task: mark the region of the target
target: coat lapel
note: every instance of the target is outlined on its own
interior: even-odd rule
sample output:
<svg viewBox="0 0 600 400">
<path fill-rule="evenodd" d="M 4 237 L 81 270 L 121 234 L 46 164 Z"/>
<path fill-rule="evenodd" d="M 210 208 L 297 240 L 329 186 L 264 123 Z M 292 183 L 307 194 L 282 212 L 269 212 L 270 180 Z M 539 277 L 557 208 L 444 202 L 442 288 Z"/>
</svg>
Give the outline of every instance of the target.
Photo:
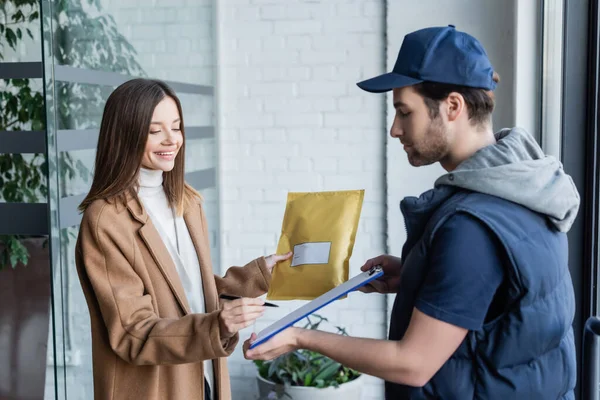
<svg viewBox="0 0 600 400">
<path fill-rule="evenodd" d="M 175 265 L 166 246 L 162 240 L 158 232 L 140 202 L 135 199 L 131 199 L 128 203 L 127 208 L 135 219 L 142 223 L 142 227 L 138 230 L 142 239 L 168 284 L 184 313 L 188 315 L 191 311 L 178 273 Z"/>
<path fill-rule="evenodd" d="M 194 202 L 194 206 L 188 207 L 183 216 L 198 257 L 201 273 L 206 311 L 211 312 L 218 309 L 218 303 L 216 286 L 214 283 L 214 278 L 210 258 L 210 251 L 207 238 L 203 228 L 202 216 L 200 210 L 201 205 Z"/>
</svg>

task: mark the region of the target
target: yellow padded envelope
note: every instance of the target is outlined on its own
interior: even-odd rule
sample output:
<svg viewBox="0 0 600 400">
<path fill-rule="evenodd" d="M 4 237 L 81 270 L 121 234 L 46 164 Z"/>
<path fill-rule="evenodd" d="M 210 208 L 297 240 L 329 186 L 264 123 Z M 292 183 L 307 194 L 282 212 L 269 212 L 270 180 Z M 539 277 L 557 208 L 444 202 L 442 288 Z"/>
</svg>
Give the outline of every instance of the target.
<svg viewBox="0 0 600 400">
<path fill-rule="evenodd" d="M 289 193 L 287 201 L 277 253 L 282 254 L 292 251 L 294 254 L 291 260 L 279 263 L 274 268 L 267 298 L 271 300 L 311 300 L 347 281 L 349 276 L 349 262 L 353 249 L 364 197 L 364 190 Z"/>
</svg>

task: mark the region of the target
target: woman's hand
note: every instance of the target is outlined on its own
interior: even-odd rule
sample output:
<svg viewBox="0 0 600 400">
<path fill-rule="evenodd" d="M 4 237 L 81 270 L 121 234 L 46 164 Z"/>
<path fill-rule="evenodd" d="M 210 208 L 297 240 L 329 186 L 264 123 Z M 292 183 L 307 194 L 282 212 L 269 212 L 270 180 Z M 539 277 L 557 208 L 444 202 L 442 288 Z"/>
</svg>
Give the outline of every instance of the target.
<svg viewBox="0 0 600 400">
<path fill-rule="evenodd" d="M 264 301 L 259 298 L 242 298 L 230 301 L 224 301 L 222 309 L 219 315 L 219 320 L 221 336 L 222 339 L 227 339 L 235 335 L 240 330 L 250 325 L 258 318 L 264 314 Z"/>
<path fill-rule="evenodd" d="M 288 252 L 288 253 L 280 255 L 275 254 L 265 257 L 266 265 L 270 273 L 273 269 L 276 264 L 282 261 L 283 261 L 287 260 L 291 258 L 293 253 L 292 252 Z"/>
<path fill-rule="evenodd" d="M 384 273 L 382 276 L 359 288 L 359 291 L 366 293 L 378 292 L 383 294 L 392 293 L 396 293 L 400 280 L 400 275 L 402 267 L 402 259 L 388 255 L 380 255 L 380 256 L 367 260 L 361 268 L 362 271 L 366 271 L 377 265 L 381 266 Z"/>
<path fill-rule="evenodd" d="M 299 338 L 303 329 L 294 327 L 290 327 L 274 336 L 264 343 L 249 351 L 250 343 L 257 338 L 255 332 L 251 335 L 250 339 L 246 340 L 243 346 L 244 357 L 249 360 L 270 360 L 282 355 L 298 349 L 299 347 Z"/>
</svg>

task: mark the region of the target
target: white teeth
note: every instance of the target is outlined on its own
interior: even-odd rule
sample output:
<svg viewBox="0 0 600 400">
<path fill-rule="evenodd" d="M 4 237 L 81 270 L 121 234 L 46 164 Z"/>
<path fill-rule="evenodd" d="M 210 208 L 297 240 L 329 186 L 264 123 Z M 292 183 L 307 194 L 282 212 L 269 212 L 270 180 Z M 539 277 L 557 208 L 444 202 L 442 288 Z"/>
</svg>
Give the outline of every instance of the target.
<svg viewBox="0 0 600 400">
<path fill-rule="evenodd" d="M 173 152 L 156 152 L 155 154 L 162 156 L 167 156 L 172 155 L 175 153 Z"/>
</svg>

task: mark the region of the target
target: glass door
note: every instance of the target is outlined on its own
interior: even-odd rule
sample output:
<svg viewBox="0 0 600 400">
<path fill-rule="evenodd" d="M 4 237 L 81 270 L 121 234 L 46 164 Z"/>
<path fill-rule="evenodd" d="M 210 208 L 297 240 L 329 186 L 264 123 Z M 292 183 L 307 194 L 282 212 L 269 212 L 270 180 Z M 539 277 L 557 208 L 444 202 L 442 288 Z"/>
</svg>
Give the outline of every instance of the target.
<svg viewBox="0 0 600 400">
<path fill-rule="evenodd" d="M 51 266 L 49 259 L 47 196 L 48 192 L 47 174 L 48 170 L 44 95 L 43 64 L 40 3 L 36 0 L 0 1 L 0 111 L 0 211 L 0 398 L 26 399 L 44 397 L 46 378 L 54 372 L 46 367 L 47 338 L 52 336 L 51 321 Z"/>
<path fill-rule="evenodd" d="M 186 181 L 203 194 L 210 234 L 211 251 L 215 270 L 219 272 L 219 217 L 218 156 L 215 91 L 216 44 L 215 5 L 212 0 L 201 0 L 174 5 L 171 1 L 146 2 L 114 0 L 9 0 L 0 2 L 0 103 L 3 112 L 0 118 L 0 260 L 3 266 L 0 276 L 0 398 L 93 399 L 91 339 L 89 314 L 74 265 L 74 250 L 81 218 L 77 208 L 90 187 L 99 128 L 105 101 L 115 87 L 131 78 L 144 77 L 165 80 L 181 98 L 186 125 Z"/>
</svg>

